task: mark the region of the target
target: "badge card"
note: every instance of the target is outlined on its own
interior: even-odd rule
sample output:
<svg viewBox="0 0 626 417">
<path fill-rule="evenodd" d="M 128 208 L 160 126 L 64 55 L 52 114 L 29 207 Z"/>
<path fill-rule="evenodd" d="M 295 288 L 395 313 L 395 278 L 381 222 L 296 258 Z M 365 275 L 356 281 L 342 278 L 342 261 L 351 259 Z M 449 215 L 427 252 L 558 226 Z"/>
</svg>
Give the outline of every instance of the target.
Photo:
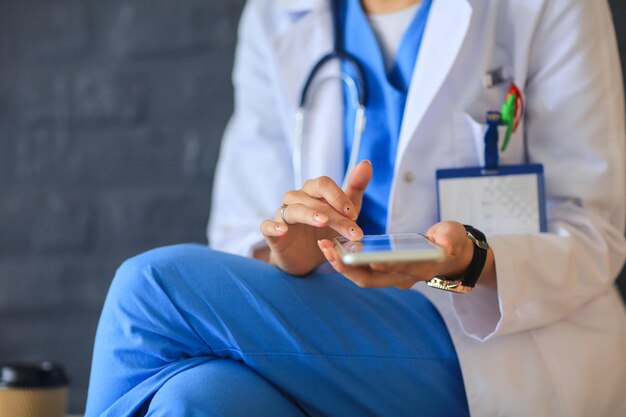
<svg viewBox="0 0 626 417">
<path fill-rule="evenodd" d="M 456 221 L 474 226 L 486 234 L 538 233 L 547 231 L 543 167 L 539 164 L 504 166 L 491 170 L 480 168 L 443 169 L 437 171 L 437 186 L 439 219 Z"/>
</svg>

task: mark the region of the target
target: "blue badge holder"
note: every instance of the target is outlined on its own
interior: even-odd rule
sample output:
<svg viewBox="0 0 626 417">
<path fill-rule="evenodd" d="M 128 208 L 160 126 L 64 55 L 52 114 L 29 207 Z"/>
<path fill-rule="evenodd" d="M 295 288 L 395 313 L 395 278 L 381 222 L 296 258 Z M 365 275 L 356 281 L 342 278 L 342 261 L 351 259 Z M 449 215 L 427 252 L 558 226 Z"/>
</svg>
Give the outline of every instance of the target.
<svg viewBox="0 0 626 417">
<path fill-rule="evenodd" d="M 542 164 L 528 164 L 499 166 L 498 139 L 499 112 L 489 112 L 487 116 L 488 128 L 485 137 L 485 166 L 460 168 L 442 169 L 436 171 L 438 214 L 439 221 L 450 220 L 472 225 L 487 234 L 534 233 L 547 232 L 547 225 L 544 172 Z"/>
</svg>

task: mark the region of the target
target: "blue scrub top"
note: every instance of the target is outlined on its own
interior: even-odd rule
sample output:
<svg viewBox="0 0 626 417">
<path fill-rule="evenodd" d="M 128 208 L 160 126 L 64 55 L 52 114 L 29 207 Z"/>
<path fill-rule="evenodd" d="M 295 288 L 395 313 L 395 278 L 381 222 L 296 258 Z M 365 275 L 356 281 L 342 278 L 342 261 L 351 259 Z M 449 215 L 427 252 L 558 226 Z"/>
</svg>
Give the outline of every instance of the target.
<svg viewBox="0 0 626 417">
<path fill-rule="evenodd" d="M 432 0 L 424 0 L 411 24 L 402 38 L 395 64 L 389 73 L 386 72 L 382 51 L 359 0 L 346 0 L 342 14 L 344 46 L 345 50 L 354 56 L 363 69 L 369 93 L 366 109 L 367 121 L 359 152 L 359 160 L 368 159 L 372 161 L 374 172 L 372 180 L 364 195 L 363 206 L 358 222 L 366 234 L 383 234 L 386 230 L 388 203 L 404 109 L 414 67 L 419 51 Z M 344 135 L 346 168 L 352 148 L 355 110 L 351 103 L 349 91 L 344 87 Z M 343 64 L 343 71 L 356 79 L 356 75 L 350 66 Z"/>
</svg>

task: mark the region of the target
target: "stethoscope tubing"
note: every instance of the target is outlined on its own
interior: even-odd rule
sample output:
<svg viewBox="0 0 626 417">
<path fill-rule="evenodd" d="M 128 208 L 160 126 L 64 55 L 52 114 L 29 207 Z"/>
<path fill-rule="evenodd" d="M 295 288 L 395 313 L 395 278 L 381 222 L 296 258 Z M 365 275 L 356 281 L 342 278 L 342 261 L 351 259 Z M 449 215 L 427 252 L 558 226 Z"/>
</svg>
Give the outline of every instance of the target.
<svg viewBox="0 0 626 417">
<path fill-rule="evenodd" d="M 303 170 L 303 145 L 305 125 L 307 103 L 313 99 L 320 86 L 331 80 L 339 80 L 346 86 L 350 95 L 350 102 L 355 111 L 355 121 L 352 148 L 342 186 L 345 190 L 350 173 L 358 161 L 358 156 L 366 123 L 366 107 L 368 96 L 367 86 L 363 69 L 356 58 L 343 50 L 343 43 L 341 30 L 340 5 L 339 0 L 331 0 L 331 10 L 333 14 L 334 44 L 333 50 L 321 58 L 312 68 L 301 91 L 299 105 L 295 113 L 294 124 L 294 143 L 292 160 L 295 188 L 299 189 L 304 185 Z M 318 78 L 318 75 L 327 64 L 334 60 L 349 65 L 356 75 L 356 80 L 344 73 L 342 68 L 340 75 Z"/>
</svg>

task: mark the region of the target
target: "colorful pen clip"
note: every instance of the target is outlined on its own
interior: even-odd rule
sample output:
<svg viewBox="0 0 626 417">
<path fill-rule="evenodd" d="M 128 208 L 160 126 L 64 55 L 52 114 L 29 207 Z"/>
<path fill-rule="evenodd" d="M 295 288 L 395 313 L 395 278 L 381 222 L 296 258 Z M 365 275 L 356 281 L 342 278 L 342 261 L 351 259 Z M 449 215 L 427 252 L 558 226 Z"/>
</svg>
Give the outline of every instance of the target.
<svg viewBox="0 0 626 417">
<path fill-rule="evenodd" d="M 513 82 L 511 85 L 501 109 L 502 123 L 507 126 L 506 134 L 502 145 L 501 152 L 505 151 L 512 135 L 518 128 L 524 113 L 524 104 L 522 94 L 518 87 Z"/>
</svg>

